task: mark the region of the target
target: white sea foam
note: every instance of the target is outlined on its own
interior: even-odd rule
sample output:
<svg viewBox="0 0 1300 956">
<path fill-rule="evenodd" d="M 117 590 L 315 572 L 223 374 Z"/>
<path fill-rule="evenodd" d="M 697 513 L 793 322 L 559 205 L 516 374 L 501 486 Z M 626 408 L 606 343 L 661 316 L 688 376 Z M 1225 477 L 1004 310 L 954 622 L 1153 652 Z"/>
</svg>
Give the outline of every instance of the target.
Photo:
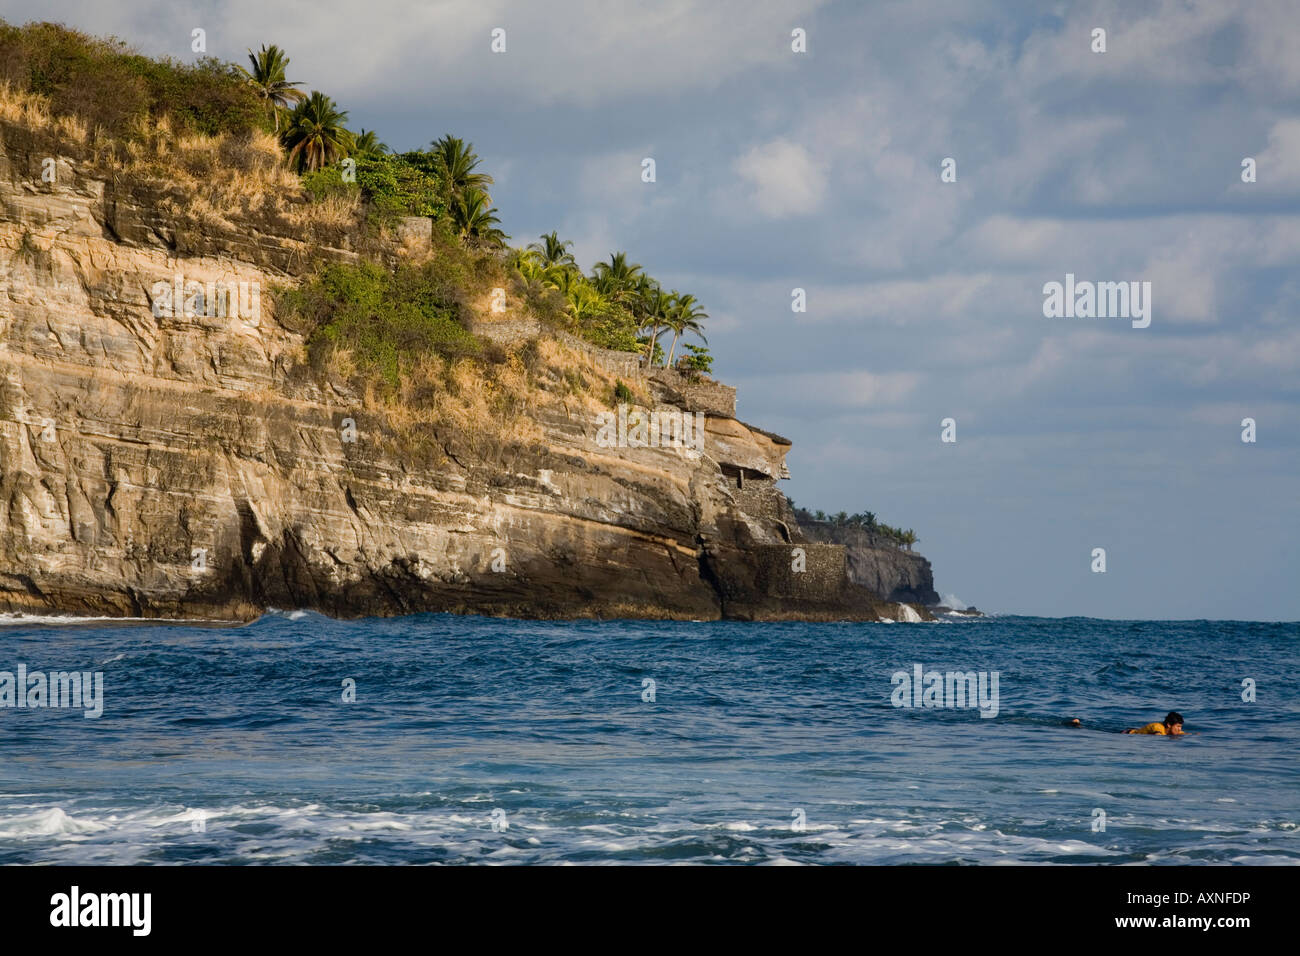
<svg viewBox="0 0 1300 956">
<path fill-rule="evenodd" d="M 74 818 L 58 806 L 44 810 L 0 819 L 0 839 L 22 840 L 26 838 L 60 836 L 75 838 L 109 829 L 110 824 L 87 817 Z"/>
<path fill-rule="evenodd" d="M 1063 839 L 1060 832 L 1041 836 L 999 829 L 972 813 L 898 817 L 859 817 L 835 823 L 811 820 L 803 833 L 773 819 L 771 808 L 754 808 L 730 822 L 693 822 L 666 808 L 616 812 L 619 822 L 584 823 L 538 810 L 535 815 L 511 814 L 509 832 L 492 833 L 486 814 L 467 813 L 448 807 L 413 811 L 335 810 L 314 803 L 297 806 L 156 807 L 125 810 L 22 805 L 0 813 L 0 840 L 11 841 L 8 848 L 38 847 L 43 863 L 156 863 L 160 847 L 182 845 L 211 848 L 215 858 L 261 862 L 301 862 L 329 847 L 349 846 L 357 861 L 379 860 L 365 849 L 375 843 L 406 847 L 412 861 L 562 862 L 576 850 L 596 857 L 591 862 L 664 861 L 664 848 L 700 846 L 701 854 L 673 858 L 672 862 L 723 861 L 791 865 L 806 863 L 940 863 L 944 862 L 1017 863 L 1104 862 L 1132 851 L 1103 840 Z M 1194 847 L 1201 854 L 1211 849 L 1218 861 L 1295 863 L 1295 859 L 1281 854 L 1254 855 L 1224 837 L 1226 829 L 1157 819 L 1143 824 L 1204 831 L 1205 839 Z M 1203 856 L 1190 860 L 1182 848 L 1149 852 L 1145 862 L 1204 862 Z M 737 843 L 725 856 L 707 841 L 721 830 Z M 1012 828 L 1052 826 L 1052 821 L 1025 820 Z M 247 823 L 261 824 L 255 834 L 242 829 Z M 800 859 L 790 858 L 793 846 L 798 846 Z M 1273 833 L 1295 824 L 1280 824 Z"/>
<path fill-rule="evenodd" d="M 229 623 L 233 622 L 216 619 L 172 618 L 159 617 L 155 618 L 102 616 L 46 615 L 17 612 L 0 612 L 0 626 L 38 625 L 43 626 L 64 626 L 103 623 L 176 623 L 182 624 Z"/>
<path fill-rule="evenodd" d="M 918 612 L 908 605 L 899 603 L 899 607 L 902 621 L 909 623 L 922 623 L 923 621 Z"/>
</svg>

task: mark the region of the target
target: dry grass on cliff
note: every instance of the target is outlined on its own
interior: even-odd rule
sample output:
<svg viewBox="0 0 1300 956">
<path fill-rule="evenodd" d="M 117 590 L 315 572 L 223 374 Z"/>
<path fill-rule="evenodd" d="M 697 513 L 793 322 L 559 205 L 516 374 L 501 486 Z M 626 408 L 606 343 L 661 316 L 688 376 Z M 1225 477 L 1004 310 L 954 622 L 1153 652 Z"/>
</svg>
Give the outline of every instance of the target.
<svg viewBox="0 0 1300 956">
<path fill-rule="evenodd" d="M 307 198 L 298 176 L 286 166 L 283 150 L 273 134 L 258 130 L 243 134 L 206 135 L 181 132 L 165 114 L 156 121 L 138 121 L 126 139 L 116 138 L 99 129 L 92 132 L 82 120 L 70 115 L 52 116 L 48 98 L 14 89 L 8 82 L 0 82 L 0 120 L 54 135 L 58 140 L 90 149 L 92 162 L 121 176 L 137 177 L 180 188 L 187 198 L 166 200 L 162 205 L 169 213 L 220 227 L 230 228 L 249 217 L 272 216 L 304 230 L 316 226 L 345 230 L 361 224 L 360 199 L 339 194 L 314 202 Z"/>
<path fill-rule="evenodd" d="M 242 134 L 207 135 L 177 132 L 166 117 L 150 125 L 139 125 L 124 147 L 106 149 L 102 158 L 126 175 L 138 175 L 181 186 L 189 196 L 184 208 L 174 212 L 187 212 L 205 222 L 228 227 L 241 220 L 260 215 L 281 218 L 298 227 L 322 226 L 347 229 L 360 221 L 360 201 L 341 196 L 318 202 L 307 201 L 298 176 L 285 165 L 284 154 L 274 135 L 258 130 Z"/>
<path fill-rule="evenodd" d="M 611 409 L 611 396 L 620 381 L 632 391 L 634 404 L 650 407 L 653 401 L 644 378 L 638 375 L 622 375 L 602 367 L 591 354 L 553 339 L 542 339 L 537 343 L 538 354 L 558 380 L 564 383 L 567 400 L 577 401 L 584 410 L 594 414 Z"/>
<path fill-rule="evenodd" d="M 14 89 L 6 80 L 0 83 L 0 119 L 31 129 L 51 132 L 61 138 L 84 145 L 90 136 L 86 124 L 74 116 L 52 116 L 48 98 Z"/>
<path fill-rule="evenodd" d="M 529 385 L 526 369 L 515 354 L 502 363 L 485 367 L 481 362 L 470 359 L 452 360 L 437 358 L 430 361 L 427 373 L 422 368 L 404 387 L 405 392 L 424 374 L 432 374 L 435 362 L 440 368 L 445 394 L 435 407 L 443 422 L 475 440 L 529 442 L 541 438 L 541 430 L 534 419 L 527 414 Z"/>
<path fill-rule="evenodd" d="M 530 443 L 542 438 L 542 429 L 528 413 L 529 381 L 523 362 L 517 354 L 489 367 L 473 358 L 450 359 L 430 353 L 405 372 L 396 394 L 380 394 L 373 379 L 365 383 L 362 399 L 366 408 L 381 410 L 396 434 L 405 442 L 415 442 L 428 425 L 452 430 L 471 450 L 486 444 Z M 358 369 L 350 351 L 339 349 L 330 354 L 328 376 L 337 380 L 358 382 Z"/>
</svg>

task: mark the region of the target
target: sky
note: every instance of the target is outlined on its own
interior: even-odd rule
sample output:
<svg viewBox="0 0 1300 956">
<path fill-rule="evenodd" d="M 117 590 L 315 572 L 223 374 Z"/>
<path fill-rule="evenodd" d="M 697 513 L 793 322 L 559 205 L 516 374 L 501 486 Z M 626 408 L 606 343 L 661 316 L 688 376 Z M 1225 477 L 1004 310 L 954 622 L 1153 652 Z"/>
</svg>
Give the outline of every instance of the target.
<svg viewBox="0 0 1300 956">
<path fill-rule="evenodd" d="M 205 30 L 206 54 L 237 61 L 265 42 L 288 50 L 290 78 L 334 97 L 354 128 L 374 129 L 395 150 L 422 147 L 448 131 L 471 142 L 496 181 L 491 195 L 516 246 L 555 228 L 585 266 L 623 250 L 667 287 L 695 294 L 711 317 L 704 323 L 717 377 L 738 388 L 738 417 L 792 439 L 786 494 L 812 510 L 864 512 L 917 532 L 942 596 L 998 613 L 1119 618 L 1300 620 L 1300 45 L 1300 6 L 1289 0 L 1050 2 L 779 0 L 412 0 L 233 2 L 0 0 L 0 17 L 17 24 L 38 18 L 124 39 L 142 52 L 193 60 L 192 30 Z M 1150 320 L 1044 315 L 1046 283 L 1150 282 Z M 793 289 L 804 289 L 807 311 L 792 311 Z M 655 160 L 655 182 L 642 181 L 643 159 Z M 1242 441 L 1244 418 L 1255 420 L 1255 442 Z M 496 28 L 504 30 L 505 52 L 492 51 Z M 950 417 L 957 441 L 941 440 Z"/>
</svg>

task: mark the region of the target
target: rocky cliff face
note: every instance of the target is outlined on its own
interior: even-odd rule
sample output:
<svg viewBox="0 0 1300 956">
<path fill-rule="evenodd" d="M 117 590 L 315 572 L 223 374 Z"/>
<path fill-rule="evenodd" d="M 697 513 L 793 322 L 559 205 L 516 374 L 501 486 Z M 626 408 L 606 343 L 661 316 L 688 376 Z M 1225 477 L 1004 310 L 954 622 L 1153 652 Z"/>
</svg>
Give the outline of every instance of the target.
<svg viewBox="0 0 1300 956">
<path fill-rule="evenodd" d="M 851 580 L 890 601 L 935 606 L 941 599 L 934 589 L 931 563 L 919 554 L 899 549 L 881 536 L 856 526 L 838 526 L 828 522 L 806 521 L 801 526 L 810 540 L 844 545 L 847 552 L 847 570 Z"/>
<path fill-rule="evenodd" d="M 857 573 L 842 549 L 795 548 L 805 540 L 777 487 L 789 443 L 705 405 L 703 449 L 602 447 L 591 403 L 557 386 L 529 395 L 527 434 L 510 438 L 437 425 L 404 426 L 340 384 L 324 384 L 303 370 L 303 336 L 274 315 L 271 286 L 296 283 L 317 257 L 352 258 L 345 236 L 331 247 L 310 246 L 274 220 L 234 210 L 231 228 L 197 227 L 157 185 L 123 183 L 30 131 L 0 122 L 0 610 L 248 620 L 269 607 L 308 607 L 343 616 L 446 610 L 530 616 L 728 617 L 834 619 L 900 615 L 857 584 L 895 577 Z M 178 288 L 176 307 L 196 288 L 227 287 L 245 301 L 210 317 L 159 307 L 160 282 Z M 694 412 L 680 382 L 647 378 L 633 384 L 645 394 Z M 600 377 L 599 357 L 555 347 L 593 381 Z M 57 156 L 57 181 L 41 182 L 42 159 Z M 249 320 L 251 290 L 261 290 L 260 311 Z"/>
</svg>

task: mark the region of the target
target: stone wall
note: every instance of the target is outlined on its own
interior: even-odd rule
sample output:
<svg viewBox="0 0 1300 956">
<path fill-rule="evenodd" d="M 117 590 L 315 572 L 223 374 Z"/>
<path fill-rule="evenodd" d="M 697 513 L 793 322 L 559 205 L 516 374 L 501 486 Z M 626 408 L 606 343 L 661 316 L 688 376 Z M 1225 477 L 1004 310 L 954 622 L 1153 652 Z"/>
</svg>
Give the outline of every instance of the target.
<svg viewBox="0 0 1300 956">
<path fill-rule="evenodd" d="M 652 371 L 650 378 L 664 390 L 666 400 L 694 411 L 702 411 L 715 417 L 736 418 L 736 388 L 703 378 L 693 380 L 673 369 L 661 368 Z"/>
<path fill-rule="evenodd" d="M 476 335 L 508 345 L 517 345 L 540 335 L 542 331 L 541 325 L 536 317 L 529 315 L 515 315 L 505 314 L 500 317 L 476 318 L 471 322 L 470 331 Z"/>
<path fill-rule="evenodd" d="M 775 480 L 749 478 L 731 492 L 737 507 L 743 512 L 751 516 L 772 520 L 784 520 L 783 508 L 784 496 L 776 486 Z"/>
<path fill-rule="evenodd" d="M 919 554 L 901 549 L 885 537 L 856 526 L 839 526 L 829 522 L 803 521 L 800 526 L 810 540 L 843 544 L 848 550 L 848 573 L 851 581 L 890 601 L 936 606 L 940 598 L 934 588 L 930 562 Z"/>
<path fill-rule="evenodd" d="M 842 592 L 846 579 L 846 551 L 842 545 L 804 543 L 795 545 L 759 545 L 754 549 L 759 571 L 758 587 L 772 597 L 811 600 L 827 600 Z M 804 570 L 794 571 L 800 548 L 803 553 L 802 558 Z"/>
<path fill-rule="evenodd" d="M 562 330 L 546 330 L 564 344 L 591 357 L 599 368 L 623 379 L 652 384 L 657 401 L 720 418 L 736 418 L 736 391 L 733 387 L 704 378 L 692 380 L 676 370 L 664 368 L 645 369 L 643 355 L 603 348 Z M 475 319 L 470 326 L 473 333 L 505 344 L 518 344 L 544 332 L 540 323 L 534 316 L 504 315 L 498 318 L 490 314 Z M 765 433 L 785 444 L 789 442 L 776 436 Z"/>
<path fill-rule="evenodd" d="M 557 330 L 552 334 L 567 346 L 591 356 L 598 367 L 607 372 L 628 379 L 645 379 L 646 372 L 642 364 L 643 358 L 639 354 L 603 348 L 564 331 Z"/>
</svg>

